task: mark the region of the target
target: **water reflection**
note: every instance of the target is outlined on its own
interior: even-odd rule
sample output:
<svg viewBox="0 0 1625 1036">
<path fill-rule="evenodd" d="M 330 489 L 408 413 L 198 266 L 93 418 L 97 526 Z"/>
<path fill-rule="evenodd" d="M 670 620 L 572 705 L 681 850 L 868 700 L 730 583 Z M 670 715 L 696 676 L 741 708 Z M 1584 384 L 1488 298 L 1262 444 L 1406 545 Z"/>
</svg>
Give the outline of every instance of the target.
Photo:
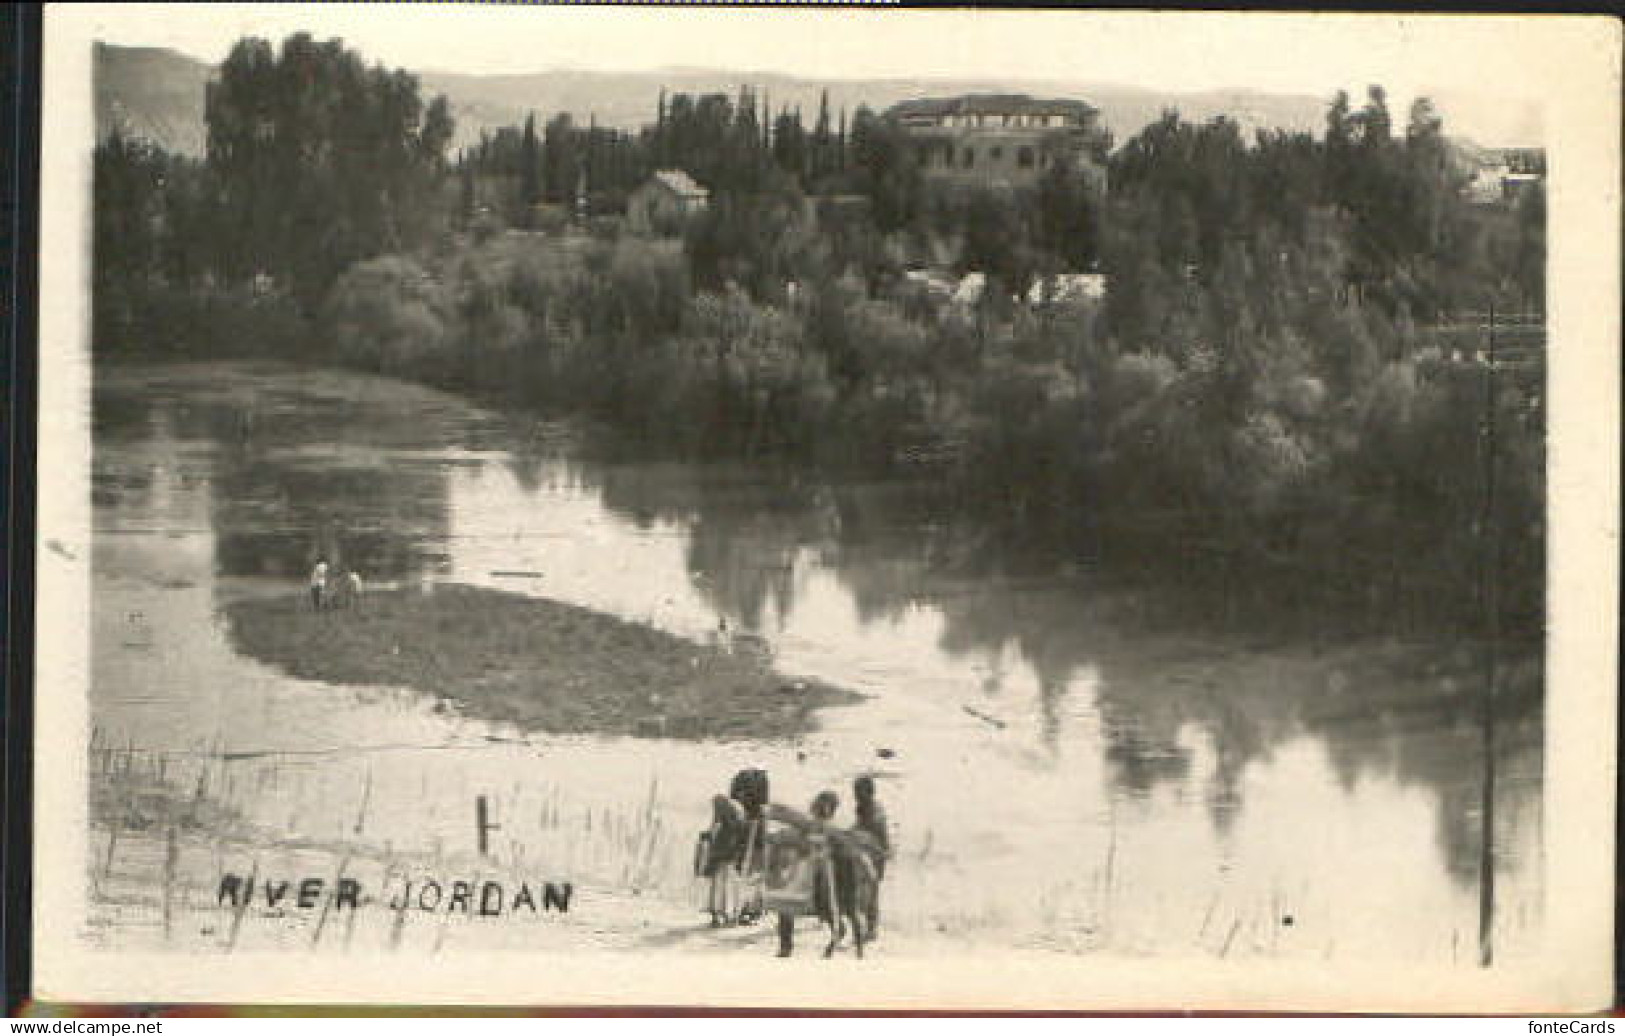
<svg viewBox="0 0 1625 1036">
<path fill-rule="evenodd" d="M 1123 628 L 1136 603 L 1117 592 L 1109 614 L 1082 579 L 1000 577 L 1003 559 L 957 522 L 934 487 L 902 484 L 817 487 L 714 468 L 621 466 L 581 472 L 581 485 L 598 488 L 604 507 L 644 522 L 652 515 L 686 525 L 690 546 L 686 559 L 693 584 L 718 612 L 756 629 L 777 615 L 780 633 L 795 605 L 798 560 L 834 573 L 864 626 L 892 622 L 911 609 L 929 609 L 945 620 L 935 646 L 949 659 L 987 661 L 980 692 L 995 699 L 1004 691 L 1005 656 L 1011 649 L 1036 679 L 1038 743 L 1055 755 L 1068 735 L 1067 703 L 1081 672 L 1092 673 L 1106 778 L 1117 796 L 1146 799 L 1157 785 L 1191 781 L 1196 730 L 1212 752 L 1200 795 L 1216 834 L 1228 836 L 1246 804 L 1244 780 L 1249 768 L 1292 739 L 1311 736 L 1321 743 L 1344 791 L 1352 792 L 1363 776 L 1377 775 L 1417 785 L 1438 794 L 1437 837 L 1450 876 L 1464 889 L 1476 888 L 1480 865 L 1479 778 L 1483 749 L 1478 723 L 1436 715 L 1408 716 L 1407 696 L 1425 700 L 1434 691 L 1411 673 L 1405 688 L 1350 687 L 1335 664 L 1288 651 L 1256 656 L 1230 644 L 1164 643 Z M 1505 812 L 1520 816 L 1508 825 L 1533 824 L 1542 764 L 1538 700 L 1522 697 L 1503 704 L 1499 739 Z M 1343 704 L 1328 712 L 1328 687 Z M 955 576 L 974 563 L 977 579 Z"/>
<path fill-rule="evenodd" d="M 366 379 L 240 367 L 140 378 L 97 395 L 97 528 L 200 533 L 193 538 L 98 553 L 98 578 L 131 569 L 175 571 L 183 542 L 208 551 L 217 594 L 244 580 L 298 580 L 318 550 L 379 580 L 452 579 L 557 597 L 702 638 L 724 629 L 759 636 L 787 670 L 826 678 L 874 695 L 869 705 L 829 714 L 824 733 L 797 747 L 640 746 L 661 774 L 701 775 L 744 760 L 771 761 L 794 795 L 880 767 L 909 859 L 896 890 L 946 922 L 937 875 L 950 875 L 953 918 L 1037 933 L 1062 948 L 1251 945 L 1260 952 L 1292 953 L 1292 938 L 1314 950 L 1439 953 L 1471 929 L 1480 845 L 1477 774 L 1483 751 L 1473 720 L 1406 705 L 1427 698 L 1424 676 L 1396 675 L 1381 688 L 1359 684 L 1361 650 L 1278 647 L 1265 651 L 1143 624 L 1137 597 L 1081 574 L 1025 573 L 932 484 L 818 483 L 789 473 L 720 466 L 593 460 L 569 436 L 541 423 L 507 422 L 430 393 L 409 393 Z M 1501 744 L 1502 891 L 1524 916 L 1539 896 L 1539 710 L 1526 705 L 1504 716 Z M 1300 918 L 1289 936 L 1277 930 L 1281 902 Z M 105 680 L 129 680 L 132 664 L 104 665 Z M 704 798 L 667 783 L 672 801 Z"/>
<path fill-rule="evenodd" d="M 1200 730 L 1213 754 L 1202 797 L 1216 831 L 1227 834 L 1245 803 L 1243 775 L 1285 741 L 1308 734 L 1323 742 L 1345 792 L 1372 772 L 1420 785 L 1441 795 L 1438 836 L 1452 874 L 1462 885 L 1477 885 L 1480 846 L 1477 826 L 1479 727 L 1432 716 L 1405 718 L 1407 694 L 1425 700 L 1432 690 L 1412 674 L 1408 688 L 1349 688 L 1335 665 L 1286 651 L 1259 656 L 1230 645 L 1136 637 L 1122 622 L 1135 614 L 1134 602 L 1115 594 L 1110 614 L 1081 579 L 997 577 L 1000 559 L 983 552 L 974 581 L 955 576 L 969 533 L 939 509 L 944 504 L 929 486 L 894 485 L 805 486 L 789 480 L 750 480 L 724 468 L 626 466 L 581 471 L 580 484 L 597 488 L 607 509 L 645 522 L 651 516 L 686 525 L 690 542 L 686 559 L 693 584 L 718 612 L 758 630 L 768 615 L 782 618 L 794 611 L 798 560 L 834 573 L 864 626 L 892 622 L 911 609 L 930 609 L 945 621 L 935 646 L 949 659 L 991 659 L 979 686 L 988 699 L 1004 694 L 1005 657 L 1010 648 L 1036 679 L 1038 712 L 1037 741 L 1054 754 L 1067 735 L 1067 702 L 1081 671 L 1094 673 L 1106 776 L 1119 796 L 1146 798 L 1157 784 L 1189 781 L 1193 767 L 1190 729 Z M 1537 780 L 1541 769 L 1538 707 L 1526 698 L 1508 702 L 1501 717 L 1503 769 L 1511 786 Z M 1335 690 L 1343 706 L 1328 713 L 1327 688 Z M 1525 809 L 1535 796 L 1527 789 L 1511 793 Z"/>
<path fill-rule="evenodd" d="M 208 454 L 207 476 L 212 482 L 210 522 L 215 535 L 216 573 L 228 577 L 300 578 L 321 554 L 339 568 L 358 568 L 372 581 L 409 581 L 447 566 L 447 465 L 483 463 L 467 452 L 487 443 L 491 421 L 435 407 L 406 412 L 382 395 L 321 393 L 317 382 L 213 383 L 182 377 L 147 379 L 140 395 L 103 391 L 96 400 L 95 440 L 106 447 L 148 442 L 179 444 Z M 99 492 L 112 492 L 129 473 L 103 464 L 96 481 Z"/>
</svg>

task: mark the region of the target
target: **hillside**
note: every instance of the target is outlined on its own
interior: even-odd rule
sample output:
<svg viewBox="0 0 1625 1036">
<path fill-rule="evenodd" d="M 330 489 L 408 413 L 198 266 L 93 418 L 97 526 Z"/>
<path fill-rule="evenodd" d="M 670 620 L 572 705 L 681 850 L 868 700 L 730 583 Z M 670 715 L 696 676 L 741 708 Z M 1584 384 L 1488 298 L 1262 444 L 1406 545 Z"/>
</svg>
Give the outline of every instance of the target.
<svg viewBox="0 0 1625 1036">
<path fill-rule="evenodd" d="M 605 72 L 556 70 L 520 75 L 474 75 L 461 73 L 419 72 L 426 93 L 447 95 L 458 125 L 453 147 L 463 147 L 499 126 L 517 124 L 532 110 L 544 120 L 561 111 L 608 126 L 632 130 L 652 120 L 661 91 L 735 94 L 747 84 L 774 107 L 798 107 L 812 119 L 827 88 L 833 115 L 866 103 L 877 111 L 907 99 L 967 93 L 1018 92 L 1044 96 L 1081 98 L 1100 109 L 1103 121 L 1118 142 L 1128 139 L 1167 108 L 1175 108 L 1188 120 L 1203 121 L 1221 114 L 1237 120 L 1247 132 L 1260 128 L 1319 131 L 1327 99 L 1301 94 L 1272 94 L 1240 89 L 1182 93 L 1084 81 L 940 79 L 810 80 L 779 74 L 671 67 L 647 72 Z M 205 146 L 204 87 L 214 68 L 174 50 L 97 44 L 95 55 L 95 99 L 98 140 L 116 125 L 176 152 L 200 156 Z M 1493 142 L 1533 142 L 1540 126 L 1529 106 L 1442 95 L 1434 98 L 1454 133 Z"/>
<path fill-rule="evenodd" d="M 817 111 L 822 91 L 828 88 L 832 114 L 864 104 L 879 110 L 906 99 L 963 93 L 1009 91 L 1084 98 L 1101 110 L 1103 120 L 1118 140 L 1126 139 L 1171 105 L 1193 120 L 1226 113 L 1247 127 L 1318 128 L 1325 105 L 1320 98 L 1228 91 L 1183 95 L 1121 86 L 1051 81 L 922 80 L 908 79 L 815 81 L 776 74 L 678 68 L 636 73 L 558 70 L 522 75 L 479 75 L 420 72 L 426 93 L 447 95 L 458 123 L 455 147 L 477 140 L 481 132 L 521 121 L 530 110 L 546 118 L 562 110 L 607 126 L 632 129 L 651 121 L 661 92 L 734 93 L 749 84 L 774 107 L 800 107 L 809 119 Z M 213 67 L 171 50 L 98 44 L 95 57 L 97 137 L 105 137 L 115 125 L 173 150 L 196 155 L 204 150 L 204 89 Z"/>
<path fill-rule="evenodd" d="M 1171 106 L 1197 121 L 1226 113 L 1246 126 L 1313 130 L 1323 121 L 1324 104 L 1319 98 L 1226 91 L 1184 95 L 1111 85 L 1037 80 L 1010 81 L 893 79 L 816 81 L 777 74 L 688 69 L 670 69 L 639 73 L 556 71 L 519 76 L 481 76 L 427 72 L 421 76 L 426 90 L 447 95 L 460 122 L 459 138 L 477 139 L 479 128 L 515 124 L 531 109 L 546 117 L 563 110 L 582 118 L 595 117 L 600 124 L 631 129 L 652 121 L 660 91 L 735 94 L 745 85 L 766 97 L 773 109 L 799 107 L 809 121 L 816 115 L 823 91 L 828 89 L 832 118 L 865 104 L 878 111 L 904 100 L 971 93 L 1017 92 L 1043 96 L 1080 97 L 1100 109 L 1103 121 L 1118 141 L 1127 139 Z"/>
<path fill-rule="evenodd" d="M 205 113 L 205 88 L 214 68 L 170 49 L 120 46 L 97 43 L 94 50 L 93 87 L 97 140 L 104 139 L 117 126 L 126 134 L 151 141 L 175 153 L 201 156 L 206 146 Z"/>
</svg>

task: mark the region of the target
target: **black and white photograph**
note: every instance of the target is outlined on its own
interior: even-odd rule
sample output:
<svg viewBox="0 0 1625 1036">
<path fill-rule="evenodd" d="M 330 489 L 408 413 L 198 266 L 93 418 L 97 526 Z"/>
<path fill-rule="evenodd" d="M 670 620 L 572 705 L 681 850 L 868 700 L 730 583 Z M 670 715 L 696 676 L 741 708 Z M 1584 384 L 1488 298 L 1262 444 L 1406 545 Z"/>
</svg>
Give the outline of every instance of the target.
<svg viewBox="0 0 1625 1036">
<path fill-rule="evenodd" d="M 63 1000 L 584 1004 L 864 1008 L 1601 1009 L 1611 994 L 1618 436 L 1619 24 L 1578 17 L 176 4 L 48 9 L 38 549 L 36 967 L 42 995 Z"/>
</svg>

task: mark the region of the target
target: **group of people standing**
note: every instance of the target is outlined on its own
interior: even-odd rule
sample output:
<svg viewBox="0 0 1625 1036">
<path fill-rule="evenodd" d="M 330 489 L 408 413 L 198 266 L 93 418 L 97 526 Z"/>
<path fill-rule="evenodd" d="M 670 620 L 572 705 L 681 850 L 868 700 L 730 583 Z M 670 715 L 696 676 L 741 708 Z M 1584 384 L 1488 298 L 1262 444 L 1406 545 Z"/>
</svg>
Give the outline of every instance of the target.
<svg viewBox="0 0 1625 1036">
<path fill-rule="evenodd" d="M 826 833 L 832 833 L 839 842 L 842 834 L 856 833 L 866 837 L 861 847 L 875 867 L 877 880 L 884 877 L 885 863 L 891 852 L 888 820 L 885 810 L 876 797 L 875 784 L 872 777 L 865 775 L 855 779 L 853 783 L 854 809 L 854 822 L 846 833 L 830 827 L 840 806 L 839 796 L 832 790 L 821 791 L 814 799 L 810 809 L 811 816 L 826 826 Z"/>
<path fill-rule="evenodd" d="M 712 879 L 712 924 L 723 923 L 729 912 L 720 891 L 728 888 L 728 874 L 755 875 L 765 883 L 757 899 L 739 904 L 738 922 L 751 923 L 772 907 L 778 911 L 779 954 L 791 954 L 796 917 L 813 913 L 829 923 L 839 941 L 843 914 L 850 918 L 861 956 L 862 944 L 875 938 L 879 919 L 878 889 L 892 851 L 889 822 L 870 775 L 853 780 L 854 820 L 848 828 L 837 825 L 840 797 L 834 790 L 819 791 L 805 813 L 769 801 L 766 772 L 746 769 L 735 776 L 727 796 L 717 795 L 713 801 L 713 827 L 704 837 L 707 844 L 702 873 Z M 819 860 L 813 872 L 801 869 Z M 820 854 L 811 850 L 814 844 L 825 847 Z"/>
<path fill-rule="evenodd" d="M 778 914 L 778 956 L 785 957 L 792 955 L 796 918 L 800 912 L 813 913 L 830 926 L 832 936 L 823 954 L 828 957 L 842 940 L 849 923 L 857 955 L 862 957 L 864 944 L 877 937 L 879 920 L 879 890 L 891 852 L 890 830 L 886 813 L 876 797 L 874 779 L 866 775 L 853 781 L 854 821 L 848 828 L 839 826 L 836 819 L 841 805 L 838 793 L 828 789 L 817 793 L 805 815 L 782 806 L 769 806 L 766 815 L 793 830 L 787 844 L 792 848 L 806 840 L 822 841 L 826 849 L 811 876 L 810 900 L 805 911 L 781 909 Z"/>
<path fill-rule="evenodd" d="M 353 568 L 334 572 L 325 556 L 318 556 L 310 577 L 310 591 L 313 610 L 318 612 L 338 608 L 354 607 L 359 608 L 362 597 L 363 583 L 360 573 Z"/>
</svg>

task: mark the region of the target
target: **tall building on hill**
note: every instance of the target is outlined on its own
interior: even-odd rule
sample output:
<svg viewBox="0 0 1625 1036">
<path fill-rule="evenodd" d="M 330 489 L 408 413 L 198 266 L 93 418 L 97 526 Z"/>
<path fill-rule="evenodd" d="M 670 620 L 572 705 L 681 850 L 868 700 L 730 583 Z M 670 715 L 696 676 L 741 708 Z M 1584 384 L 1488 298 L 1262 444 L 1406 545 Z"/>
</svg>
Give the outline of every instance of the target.
<svg viewBox="0 0 1625 1036">
<path fill-rule="evenodd" d="M 929 98 L 900 102 L 887 112 L 916 142 L 921 169 L 929 180 L 953 186 L 1030 186 L 1056 163 L 1064 163 L 1104 184 L 1103 167 L 1109 139 L 1099 120 L 1099 111 L 1083 101 L 1067 99 L 1037 99 L 1024 95 L 969 95 L 951 98 Z"/>
</svg>

